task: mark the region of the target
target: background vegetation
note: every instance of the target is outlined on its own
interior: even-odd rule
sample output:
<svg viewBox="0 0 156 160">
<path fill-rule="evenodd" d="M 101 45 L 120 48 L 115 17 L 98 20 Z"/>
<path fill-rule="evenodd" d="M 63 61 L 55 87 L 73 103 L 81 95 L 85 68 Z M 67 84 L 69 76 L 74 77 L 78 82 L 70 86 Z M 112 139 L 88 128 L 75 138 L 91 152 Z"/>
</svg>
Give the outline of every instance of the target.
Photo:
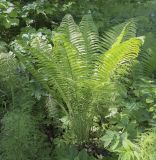
<svg viewBox="0 0 156 160">
<path fill-rule="evenodd" d="M 73 0 L 69 1 L 65 0 L 0 0 L 0 114 L 0 159 L 5 160 L 93 160 L 101 159 L 106 160 L 156 160 L 156 155 L 156 78 L 156 44 L 156 0 Z"/>
</svg>

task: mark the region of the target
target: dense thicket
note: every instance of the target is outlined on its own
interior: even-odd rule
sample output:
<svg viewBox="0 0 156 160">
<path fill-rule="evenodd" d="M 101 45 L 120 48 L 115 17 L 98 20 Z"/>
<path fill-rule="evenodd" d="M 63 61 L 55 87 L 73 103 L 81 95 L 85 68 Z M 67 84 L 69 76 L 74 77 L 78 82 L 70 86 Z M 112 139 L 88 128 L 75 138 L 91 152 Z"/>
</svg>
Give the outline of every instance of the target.
<svg viewBox="0 0 156 160">
<path fill-rule="evenodd" d="M 109 0 L 105 1 L 101 0 L 72 1 L 50 0 L 24 0 L 18 1 L 0 0 L 0 114 L 0 159 L 5 160 L 49 160 L 53 159 L 60 160 L 96 160 L 100 159 L 107 160 L 156 160 L 156 131 L 155 127 L 156 123 L 156 82 L 155 78 L 156 64 L 156 53 L 155 42 L 156 38 L 155 27 L 156 2 L 151 0 Z"/>
</svg>

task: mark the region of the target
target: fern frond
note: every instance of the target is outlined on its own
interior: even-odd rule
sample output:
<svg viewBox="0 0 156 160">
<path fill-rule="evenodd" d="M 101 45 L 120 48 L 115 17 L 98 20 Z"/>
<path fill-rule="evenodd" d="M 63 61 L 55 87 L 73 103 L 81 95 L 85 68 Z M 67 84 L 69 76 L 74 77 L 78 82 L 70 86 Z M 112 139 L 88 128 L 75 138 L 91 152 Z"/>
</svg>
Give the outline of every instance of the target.
<svg viewBox="0 0 156 160">
<path fill-rule="evenodd" d="M 155 42 L 156 38 L 154 34 L 148 33 L 145 37 L 145 41 L 143 46 L 141 52 L 140 56 L 138 58 L 138 62 L 134 68 L 133 70 L 134 76 L 135 78 L 140 79 L 140 77 L 153 78 L 155 78 L 156 74 L 156 65 L 155 61 L 156 57 L 156 51 Z"/>
<path fill-rule="evenodd" d="M 58 35 L 56 35 L 54 40 L 54 44 L 53 53 L 52 55 L 47 54 L 47 55 L 40 53 L 38 53 L 38 51 L 39 50 L 31 49 L 31 54 L 33 59 L 34 57 L 39 73 L 44 73 L 43 76 L 40 76 L 42 82 L 45 80 L 43 80 L 47 75 L 47 82 L 49 87 L 52 87 L 51 86 L 58 91 L 61 96 L 66 104 L 70 112 L 72 112 L 71 103 L 73 101 L 78 99 L 77 91 L 79 84 L 79 82 L 83 81 L 87 75 L 87 71 L 85 67 L 86 67 L 77 51 L 75 47 L 70 43 L 68 41 L 64 36 Z M 32 68 L 31 71 L 33 71 Z"/>
<path fill-rule="evenodd" d="M 80 29 L 83 35 L 84 41 L 85 39 L 85 43 L 86 49 L 88 54 L 95 54 L 99 53 L 99 36 L 97 28 L 95 24 L 94 23 L 93 19 L 91 15 L 87 15 L 83 16 L 83 17 L 79 25 L 80 27 Z"/>
<path fill-rule="evenodd" d="M 142 65 L 141 72 L 139 74 L 143 76 L 153 77 L 151 76 L 154 74 L 156 70 L 156 62 L 155 64 L 156 55 L 155 51 L 154 51 L 150 49 L 149 50 L 144 52 L 141 57 L 140 62 L 141 67 Z"/>
<path fill-rule="evenodd" d="M 69 38 L 69 40 L 77 49 L 79 54 L 81 55 L 86 54 L 86 49 L 85 42 L 84 40 L 81 32 L 78 25 L 74 22 L 73 17 L 71 15 L 67 14 L 63 19 L 61 24 L 60 25 L 59 29 L 58 27 L 58 32 L 59 32 L 65 35 L 68 40 Z"/>
<path fill-rule="evenodd" d="M 110 80 L 113 75 L 118 68 L 122 69 L 121 74 L 125 74 L 129 66 L 129 64 L 127 68 L 127 64 L 128 64 L 137 57 L 140 50 L 140 45 L 141 47 L 142 41 L 138 38 L 131 38 L 131 39 L 124 42 L 119 45 L 115 46 L 109 50 L 104 54 L 99 57 L 99 61 L 97 67 L 97 75 L 100 80 L 106 81 Z"/>
<path fill-rule="evenodd" d="M 155 77 L 156 65 L 155 61 L 156 57 L 156 53 L 155 42 L 156 39 L 154 35 L 150 33 L 146 35 L 145 43 L 143 47 L 142 51 L 139 58 L 139 66 L 137 66 L 136 72 L 137 76 Z"/>
<path fill-rule="evenodd" d="M 99 53 L 99 37 L 97 29 L 95 25 L 91 16 L 92 15 L 87 15 L 82 18 L 82 21 L 81 21 L 79 26 L 75 23 L 71 15 L 66 15 L 62 21 L 62 22 L 59 28 L 58 27 L 58 31 L 66 36 L 66 37 L 73 45 L 77 50 L 78 51 L 77 54 L 81 55 L 81 57 L 90 71 L 91 71 L 94 66 L 94 62 L 96 59 L 96 58 L 95 54 Z M 92 74 L 92 72 L 88 73 L 91 74 Z"/>
<path fill-rule="evenodd" d="M 101 51 L 102 53 L 114 47 L 127 40 L 136 36 L 136 26 L 134 21 L 132 20 L 130 21 L 126 23 L 126 22 L 122 24 L 120 24 L 114 27 L 107 32 L 105 34 L 101 39 Z"/>
</svg>

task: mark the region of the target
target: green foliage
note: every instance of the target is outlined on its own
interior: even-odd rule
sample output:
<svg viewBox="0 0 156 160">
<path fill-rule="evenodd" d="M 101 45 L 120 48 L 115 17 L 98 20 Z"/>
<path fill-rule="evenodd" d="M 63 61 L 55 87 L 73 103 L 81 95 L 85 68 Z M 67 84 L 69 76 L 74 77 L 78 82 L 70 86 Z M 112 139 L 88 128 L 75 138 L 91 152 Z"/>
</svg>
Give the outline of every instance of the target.
<svg viewBox="0 0 156 160">
<path fill-rule="evenodd" d="M 1 139 L 0 144 L 1 142 L 0 152 L 2 153 L 1 156 L 2 159 L 11 160 L 17 160 L 24 159 L 22 160 L 35 159 L 43 159 L 48 160 L 50 159 L 48 146 L 45 142 L 45 138 L 36 127 L 35 129 L 36 124 L 33 123 L 35 122 L 33 119 L 30 115 L 30 114 L 18 109 L 11 111 L 6 114 L 5 115 L 2 120 L 2 128 Z"/>
<path fill-rule="evenodd" d="M 57 31 L 53 35 L 52 41 L 53 45 L 52 49 L 44 48 L 49 44 L 42 41 L 42 37 L 38 36 L 28 40 L 29 41 L 22 40 L 23 34 L 15 42 L 16 50 L 16 54 L 19 59 L 33 75 L 35 79 L 41 83 L 52 95 L 58 107 L 61 108 L 64 113 L 65 117 L 61 118 L 65 131 L 63 138 L 70 144 L 74 144 L 83 145 L 83 143 L 88 143 L 91 139 L 90 134 L 94 133 L 94 119 L 101 111 L 109 114 L 109 104 L 111 97 L 114 103 L 121 96 L 120 87 L 121 85 L 118 76 L 123 77 L 128 74 L 130 69 L 138 55 L 142 42 L 141 38 L 134 37 L 135 30 L 135 26 L 133 22 L 129 22 L 119 26 L 115 27 L 107 33 L 101 43 L 99 40 L 100 38 L 90 15 L 84 17 L 78 26 L 70 15 L 66 15 Z M 112 42 L 113 38 L 116 34 L 116 40 Z M 28 42 L 29 46 L 28 48 L 24 42 Z M 33 45 L 37 42 L 39 42 L 38 45 Z M 108 94 L 108 91 L 114 94 Z M 116 141 L 114 145 L 118 146 Z M 65 151 L 65 155 L 68 155 Z M 40 39 L 39 41 L 35 40 Z M 105 97 L 105 100 L 102 98 Z"/>
<path fill-rule="evenodd" d="M 26 159 L 26 160 L 31 159 L 46 159 L 46 160 L 50 159 L 50 144 L 47 143 L 46 137 L 38 128 L 39 123 L 38 119 L 42 119 L 35 116 L 35 113 L 33 111 L 33 106 L 36 100 L 32 96 L 33 92 L 32 85 L 29 81 L 28 76 L 24 72 L 24 70 L 22 74 L 22 69 L 15 58 L 12 52 L 8 53 L 4 45 L 1 49 L 0 58 L 0 78 L 1 76 L 0 83 L 1 89 L 0 96 L 1 100 L 0 107 L 0 113 L 1 121 L 0 125 L 1 129 L 0 136 L 0 145 L 1 143 L 0 151 L 0 155 L 1 159 L 11 160 Z"/>
<path fill-rule="evenodd" d="M 57 146 L 56 146 L 54 154 L 54 158 L 57 160 L 61 159 L 62 160 L 95 160 L 95 158 L 91 156 L 89 156 L 86 151 L 87 150 L 84 150 L 78 151 L 78 148 L 74 146 L 70 146 L 59 140 L 56 140 L 55 142 Z M 62 151 L 61 153 L 59 152 Z"/>
<path fill-rule="evenodd" d="M 0 27 L 3 26 L 6 28 L 10 28 L 11 26 L 15 26 L 19 24 L 19 18 L 18 20 L 17 15 L 16 6 L 14 4 L 9 2 L 5 0 L 1 0 L 0 3 L 0 20 L 1 22 Z"/>
<path fill-rule="evenodd" d="M 94 1 L 88 0 L 84 1 L 40 0 L 30 0 L 21 1 L 0 0 L 0 31 L 0 135 L 0 159 L 41 159 L 88 160 L 92 159 L 115 160 L 154 160 L 156 156 L 155 153 L 155 137 L 156 99 L 155 72 L 156 68 L 155 57 L 155 16 L 156 12 L 155 8 L 156 4 L 154 0 L 120 0 Z M 145 35 L 145 38 L 135 36 Z"/>
<path fill-rule="evenodd" d="M 154 78 L 155 76 L 156 67 L 155 64 L 156 66 L 154 59 L 155 61 L 156 53 L 155 54 L 156 49 L 154 43 L 155 39 L 156 39 L 154 34 L 150 33 L 149 32 L 146 36 L 146 40 L 144 45 L 143 48 L 143 52 L 141 56 L 140 57 L 140 61 L 141 65 L 140 66 L 141 68 L 138 73 L 139 73 L 140 76 L 144 76 Z"/>
<path fill-rule="evenodd" d="M 156 156 L 155 153 L 155 140 L 156 136 L 155 133 L 155 128 L 152 128 L 154 129 L 148 131 L 140 136 L 135 143 L 133 143 L 127 139 L 124 140 L 122 144 L 122 147 L 117 150 L 118 153 L 119 151 L 119 160 L 125 160 L 123 159 L 130 160 L 136 159 L 139 160 L 154 160 Z"/>
<path fill-rule="evenodd" d="M 155 153 L 156 148 L 155 143 L 156 134 L 155 132 L 155 128 L 141 135 L 140 139 L 139 137 L 139 142 L 138 142 L 139 144 L 140 150 L 141 156 L 140 154 L 141 159 L 150 160 L 154 160 L 156 156 Z"/>
</svg>

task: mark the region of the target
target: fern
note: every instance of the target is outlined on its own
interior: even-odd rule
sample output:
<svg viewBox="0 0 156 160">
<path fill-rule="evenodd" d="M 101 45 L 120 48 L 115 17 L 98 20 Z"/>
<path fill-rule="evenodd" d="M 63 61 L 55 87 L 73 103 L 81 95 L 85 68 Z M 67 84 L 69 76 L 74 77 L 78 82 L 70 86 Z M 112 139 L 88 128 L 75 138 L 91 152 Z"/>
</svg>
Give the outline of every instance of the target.
<svg viewBox="0 0 156 160">
<path fill-rule="evenodd" d="M 97 114 L 95 110 L 101 105 L 106 103 L 101 98 L 108 93 L 108 88 L 115 87 L 112 77 L 116 77 L 120 75 L 124 76 L 128 72 L 134 61 L 138 55 L 142 41 L 140 38 L 134 37 L 135 30 L 131 22 L 124 24 L 124 28 L 120 30 L 119 35 L 114 32 L 110 31 L 107 34 L 106 40 L 110 47 L 108 47 L 106 52 L 99 54 L 101 45 L 96 27 L 95 26 L 92 19 L 89 15 L 84 17 L 83 18 L 79 26 L 74 21 L 71 15 L 66 15 L 56 33 L 54 34 L 53 41 L 54 46 L 52 51 L 47 50 L 47 54 L 32 46 L 29 48 L 21 43 L 20 41 L 17 41 L 19 46 L 24 48 L 25 51 L 29 53 L 29 55 L 20 54 L 20 51 L 16 52 L 21 62 L 25 64 L 27 68 L 34 76 L 40 82 L 48 86 L 50 92 L 58 104 L 66 114 L 71 122 L 69 128 L 75 137 L 78 144 L 89 140 L 89 135 L 92 129 L 93 123 L 93 117 Z M 106 46 L 102 46 L 105 52 Z M 115 40 L 111 40 L 109 38 L 113 39 L 113 35 Z M 43 80 L 47 78 L 46 82 Z M 53 91 L 57 93 L 56 95 Z"/>
</svg>

